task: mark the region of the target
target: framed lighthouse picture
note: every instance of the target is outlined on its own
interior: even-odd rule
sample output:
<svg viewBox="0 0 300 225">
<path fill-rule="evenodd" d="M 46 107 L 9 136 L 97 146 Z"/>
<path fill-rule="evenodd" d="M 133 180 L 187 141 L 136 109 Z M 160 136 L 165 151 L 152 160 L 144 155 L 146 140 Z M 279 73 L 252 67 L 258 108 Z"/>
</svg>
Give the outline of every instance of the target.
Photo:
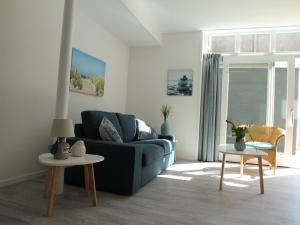
<svg viewBox="0 0 300 225">
<path fill-rule="evenodd" d="M 167 77 L 167 95 L 170 96 L 192 96 L 193 86 L 193 70 L 189 69 L 183 69 L 181 70 L 168 70 Z"/>
</svg>

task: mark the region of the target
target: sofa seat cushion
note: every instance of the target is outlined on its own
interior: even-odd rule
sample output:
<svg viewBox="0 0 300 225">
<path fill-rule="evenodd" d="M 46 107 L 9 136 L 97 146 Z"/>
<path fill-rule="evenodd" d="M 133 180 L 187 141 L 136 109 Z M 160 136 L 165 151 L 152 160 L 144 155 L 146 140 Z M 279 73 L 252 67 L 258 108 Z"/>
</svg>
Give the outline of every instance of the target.
<svg viewBox="0 0 300 225">
<path fill-rule="evenodd" d="M 103 117 L 106 117 L 113 125 L 116 129 L 122 140 L 123 138 L 123 134 L 117 117 L 115 113 L 99 111 L 84 111 L 81 113 L 83 128 L 85 137 L 91 139 L 101 139 L 99 132 L 99 128 L 100 124 L 102 121 Z"/>
<path fill-rule="evenodd" d="M 138 144 L 143 147 L 142 160 L 142 167 L 145 167 L 150 165 L 159 160 L 163 158 L 164 153 L 164 149 L 160 146 L 153 144 Z"/>
<path fill-rule="evenodd" d="M 153 139 L 149 140 L 143 140 L 131 142 L 131 143 L 138 144 L 152 144 L 160 146 L 163 149 L 164 153 L 162 154 L 166 155 L 171 153 L 173 149 L 173 146 L 171 141 L 164 139 Z"/>
<path fill-rule="evenodd" d="M 134 141 L 136 134 L 136 123 L 135 121 L 136 119 L 134 115 L 130 115 L 118 113 L 115 114 L 117 115 L 123 134 L 123 141 L 126 142 Z"/>
</svg>

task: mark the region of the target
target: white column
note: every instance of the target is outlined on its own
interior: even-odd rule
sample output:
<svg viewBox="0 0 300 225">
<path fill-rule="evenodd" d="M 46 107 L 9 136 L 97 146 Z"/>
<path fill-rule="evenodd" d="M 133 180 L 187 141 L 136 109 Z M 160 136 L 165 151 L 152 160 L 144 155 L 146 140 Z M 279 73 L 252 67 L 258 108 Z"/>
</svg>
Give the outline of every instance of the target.
<svg viewBox="0 0 300 225">
<path fill-rule="evenodd" d="M 59 65 L 57 88 L 56 107 L 56 111 L 55 118 L 62 119 L 67 118 L 68 114 L 69 96 L 70 71 L 71 58 L 72 44 L 72 34 L 74 29 L 76 8 L 76 0 L 65 0 L 64 9 L 62 29 L 60 54 Z M 60 169 L 58 174 L 57 189 L 57 194 L 63 193 L 64 175 L 64 169 Z"/>
<path fill-rule="evenodd" d="M 65 0 L 63 19 L 62 29 L 61 42 L 59 65 L 58 79 L 57 86 L 56 109 L 56 115 L 55 113 L 57 119 L 63 118 L 67 118 L 68 113 L 69 97 L 70 70 L 71 59 L 72 43 L 72 34 L 74 26 L 75 15 L 76 9 L 75 0 Z"/>
</svg>

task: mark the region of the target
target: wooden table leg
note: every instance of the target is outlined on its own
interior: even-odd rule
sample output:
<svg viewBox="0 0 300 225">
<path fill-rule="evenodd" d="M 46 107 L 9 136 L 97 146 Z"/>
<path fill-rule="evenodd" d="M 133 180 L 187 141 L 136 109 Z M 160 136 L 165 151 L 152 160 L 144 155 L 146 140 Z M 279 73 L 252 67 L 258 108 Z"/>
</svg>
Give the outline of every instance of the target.
<svg viewBox="0 0 300 225">
<path fill-rule="evenodd" d="M 244 167 L 243 156 L 242 154 L 240 157 L 240 175 L 243 176 Z"/>
<path fill-rule="evenodd" d="M 48 217 L 52 216 L 53 209 L 55 200 L 56 189 L 57 183 L 57 179 L 58 167 L 54 166 L 53 168 L 52 166 L 52 174 L 51 181 L 50 196 L 48 206 L 47 215 Z"/>
<path fill-rule="evenodd" d="M 85 186 L 86 190 L 88 194 L 88 196 L 91 196 L 90 187 L 90 183 L 89 170 L 88 165 L 84 165 L 84 170 Z"/>
<path fill-rule="evenodd" d="M 52 167 L 48 167 L 48 172 L 46 176 L 44 191 L 43 196 L 44 198 L 48 198 L 49 190 L 49 186 L 50 186 L 53 174 L 53 172 Z"/>
<path fill-rule="evenodd" d="M 224 173 L 225 159 L 226 153 L 223 153 L 222 162 L 221 172 L 220 177 L 221 175 L 219 189 L 221 191 L 222 190 L 223 178 Z"/>
<path fill-rule="evenodd" d="M 92 201 L 93 206 L 96 206 L 97 205 L 97 201 L 96 190 L 95 184 L 94 169 L 93 164 L 89 164 L 88 166 L 89 174 L 89 185 L 91 193 Z"/>
<path fill-rule="evenodd" d="M 260 188 L 261 194 L 264 194 L 264 184 L 263 177 L 262 162 L 262 158 L 261 156 L 259 157 L 258 158 L 259 173 L 260 179 Z"/>
</svg>

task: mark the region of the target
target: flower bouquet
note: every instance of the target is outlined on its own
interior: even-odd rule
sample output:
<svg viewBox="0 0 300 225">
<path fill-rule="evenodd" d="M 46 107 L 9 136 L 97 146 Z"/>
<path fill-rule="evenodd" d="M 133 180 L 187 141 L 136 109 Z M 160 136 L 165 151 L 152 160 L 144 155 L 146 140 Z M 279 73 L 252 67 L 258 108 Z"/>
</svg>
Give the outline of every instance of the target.
<svg viewBox="0 0 300 225">
<path fill-rule="evenodd" d="M 246 134 L 248 131 L 249 125 L 236 125 L 232 122 L 228 120 L 225 121 L 229 124 L 231 124 L 232 135 L 236 137 L 236 140 L 234 145 L 235 149 L 241 151 L 245 149 L 246 147 L 244 140 L 244 138 Z"/>
</svg>

